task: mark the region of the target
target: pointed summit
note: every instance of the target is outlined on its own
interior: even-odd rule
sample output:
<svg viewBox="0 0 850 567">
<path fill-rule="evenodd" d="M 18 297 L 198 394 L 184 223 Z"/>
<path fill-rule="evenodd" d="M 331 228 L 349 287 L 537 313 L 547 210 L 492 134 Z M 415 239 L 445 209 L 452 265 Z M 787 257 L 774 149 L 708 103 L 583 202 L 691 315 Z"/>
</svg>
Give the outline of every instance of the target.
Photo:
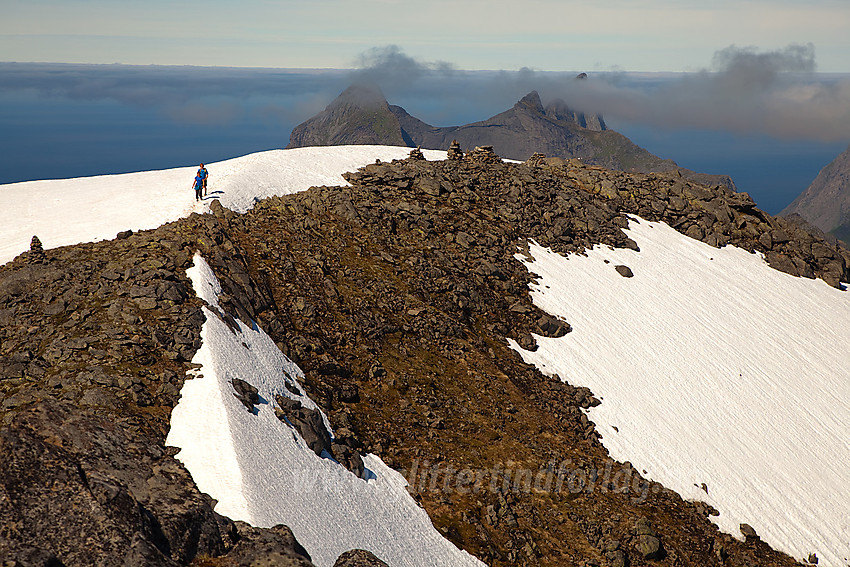
<svg viewBox="0 0 850 567">
<path fill-rule="evenodd" d="M 378 86 L 372 85 L 355 83 L 350 86 L 339 95 L 327 108 L 329 109 L 338 107 L 344 105 L 362 108 L 378 108 L 388 104 L 384 95 Z"/>
<path fill-rule="evenodd" d="M 290 142 L 287 148 L 310 146 L 353 145 L 393 145 L 402 146 L 409 145 L 404 139 L 398 118 L 392 113 L 383 94 L 377 86 L 362 84 L 353 84 L 344 91 L 320 113 L 294 128 L 290 136 Z"/>
<path fill-rule="evenodd" d="M 515 109 L 520 110 L 525 107 L 535 112 L 542 114 L 544 113 L 544 108 L 540 97 L 537 91 L 533 90 L 516 103 L 514 107 Z"/>
</svg>

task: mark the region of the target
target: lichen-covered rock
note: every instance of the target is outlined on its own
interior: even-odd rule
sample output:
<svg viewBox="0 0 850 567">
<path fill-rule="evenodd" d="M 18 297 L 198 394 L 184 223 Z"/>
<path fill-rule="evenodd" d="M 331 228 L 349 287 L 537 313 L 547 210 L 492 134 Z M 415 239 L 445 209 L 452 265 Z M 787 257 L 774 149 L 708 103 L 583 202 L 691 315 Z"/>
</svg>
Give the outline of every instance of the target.
<svg viewBox="0 0 850 567">
<path fill-rule="evenodd" d="M 334 564 L 334 567 L 388 567 L 388 564 L 378 558 L 370 552 L 363 550 L 357 549 L 343 553 Z"/>
</svg>

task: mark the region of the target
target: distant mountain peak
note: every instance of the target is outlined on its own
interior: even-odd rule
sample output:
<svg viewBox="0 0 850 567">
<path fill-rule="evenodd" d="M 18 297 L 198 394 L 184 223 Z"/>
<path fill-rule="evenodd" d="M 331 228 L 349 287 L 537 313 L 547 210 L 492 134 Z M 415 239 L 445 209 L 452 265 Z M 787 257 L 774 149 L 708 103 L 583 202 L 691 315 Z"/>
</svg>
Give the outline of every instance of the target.
<svg viewBox="0 0 850 567">
<path fill-rule="evenodd" d="M 514 108 L 519 109 L 523 107 L 526 107 L 541 114 L 544 114 L 544 108 L 540 97 L 537 91 L 533 90 L 527 94 L 517 102 Z"/>
<path fill-rule="evenodd" d="M 287 148 L 312 146 L 355 145 L 389 145 L 402 146 L 409 145 L 409 141 L 404 136 L 398 119 L 392 111 L 379 87 L 371 84 L 354 83 L 345 90 L 320 113 L 293 129 Z"/>
<path fill-rule="evenodd" d="M 376 85 L 363 83 L 354 83 L 345 90 L 330 104 L 328 108 L 333 108 L 345 104 L 363 107 L 378 107 L 388 104 L 384 95 L 380 88 Z"/>
</svg>

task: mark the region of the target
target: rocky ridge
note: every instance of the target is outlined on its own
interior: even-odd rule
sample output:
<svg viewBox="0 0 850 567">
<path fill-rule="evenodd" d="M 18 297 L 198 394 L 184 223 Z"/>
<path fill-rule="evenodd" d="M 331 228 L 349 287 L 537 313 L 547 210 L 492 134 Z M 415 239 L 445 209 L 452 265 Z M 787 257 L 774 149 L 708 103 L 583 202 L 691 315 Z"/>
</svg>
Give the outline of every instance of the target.
<svg viewBox="0 0 850 567">
<path fill-rule="evenodd" d="M 213 512 L 214 500 L 199 492 L 186 469 L 174 457 L 175 449 L 164 446 L 171 414 L 199 343 L 204 316 L 185 273 L 197 248 L 216 260 L 217 270 L 226 273 L 224 303 L 233 315 L 247 320 L 254 311 L 232 297 L 244 297 L 250 306 L 265 304 L 256 287 L 241 288 L 247 277 L 244 262 L 217 227 L 214 216 L 194 217 L 145 233 L 122 232 L 115 241 L 86 244 L 44 251 L 34 237 L 31 250 L 1 268 L 0 283 L 0 448 L 0 562 L 7 565 L 249 565 L 260 556 L 269 565 L 312 565 L 309 557 L 285 526 L 262 530 L 223 517 Z"/>
<path fill-rule="evenodd" d="M 257 321 L 306 373 L 304 387 L 329 416 L 338 437 L 351 449 L 372 452 L 413 479 L 410 489 L 445 536 L 491 565 L 793 565 L 793 560 L 768 548 L 754 533 L 743 543 L 719 532 L 707 519 L 713 511 L 643 479 L 628 463 L 612 463 L 582 409 L 599 403 L 589 391 L 544 376 L 507 347 L 507 336 L 534 350 L 532 333 L 558 337 L 570 331 L 569 323 L 549 316 L 533 306 L 527 289 L 532 277 L 513 256 L 531 238 L 562 252 L 579 252 L 596 243 L 635 247 L 622 231 L 630 214 L 665 222 L 712 245 L 732 244 L 764 253 L 774 268 L 836 284 L 848 279 L 848 254 L 791 223 L 762 213 L 745 194 L 697 185 L 675 174 L 625 174 L 536 154 L 524 164 L 505 164 L 487 147 L 465 154 L 457 147 L 450 160 L 434 163 L 415 158 L 371 165 L 348 175 L 351 188 L 314 188 L 299 194 L 264 200 L 244 216 L 222 209 L 116 240 L 43 251 L 38 245 L 0 269 L 0 443 L 6 460 L 0 468 L 0 557 L 60 564 L 248 564 L 260 557 L 286 565 L 310 564 L 286 527 L 262 531 L 218 516 L 164 443 L 169 417 L 199 341 L 203 316 L 184 272 L 199 249 L 222 281 L 221 316 Z M 509 471 L 548 471 L 563 483 L 567 472 L 581 470 L 597 490 L 526 490 Z M 483 490 L 444 489 L 451 470 L 489 471 Z M 611 470 L 626 473 L 636 484 L 616 486 Z M 250 402 L 250 387 L 233 388 Z"/>
<path fill-rule="evenodd" d="M 786 208 L 780 214 L 784 216 L 798 215 L 825 232 L 831 233 L 846 242 L 850 242 L 850 146 L 845 151 L 835 158 L 832 162 L 822 169 L 807 189 L 802 193 Z"/>
</svg>

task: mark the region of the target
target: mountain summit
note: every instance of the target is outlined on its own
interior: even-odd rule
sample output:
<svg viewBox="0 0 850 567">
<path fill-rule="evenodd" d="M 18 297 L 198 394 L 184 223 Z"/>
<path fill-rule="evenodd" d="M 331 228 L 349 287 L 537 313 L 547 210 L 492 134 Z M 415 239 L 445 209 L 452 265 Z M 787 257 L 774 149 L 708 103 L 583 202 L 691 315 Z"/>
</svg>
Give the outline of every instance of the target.
<svg viewBox="0 0 850 567">
<path fill-rule="evenodd" d="M 455 139 L 465 148 L 489 145 L 501 156 L 522 161 L 539 152 L 551 157 L 580 158 L 586 163 L 617 170 L 642 173 L 676 171 L 688 179 L 709 185 L 722 185 L 735 191 L 735 184 L 729 176 L 697 173 L 679 166 L 671 160 L 663 159 L 638 146 L 618 132 L 608 129 L 601 115 L 584 113 L 572 108 L 562 100 L 554 100 L 545 107 L 537 91 L 531 91 L 509 109 L 486 120 L 459 126 L 435 127 L 411 115 L 402 107 L 389 104 L 378 88 L 361 85 L 353 85 L 342 93 L 323 111 L 293 129 L 288 148 L 322 145 L 357 144 L 384 144 L 447 150 Z"/>
<path fill-rule="evenodd" d="M 342 145 L 392 145 L 401 146 L 410 145 L 404 138 L 399 121 L 391 110 L 382 92 L 376 87 L 359 84 L 354 84 L 341 93 L 326 109 L 306 122 L 293 129 L 287 149 L 298 147 Z"/>
</svg>

